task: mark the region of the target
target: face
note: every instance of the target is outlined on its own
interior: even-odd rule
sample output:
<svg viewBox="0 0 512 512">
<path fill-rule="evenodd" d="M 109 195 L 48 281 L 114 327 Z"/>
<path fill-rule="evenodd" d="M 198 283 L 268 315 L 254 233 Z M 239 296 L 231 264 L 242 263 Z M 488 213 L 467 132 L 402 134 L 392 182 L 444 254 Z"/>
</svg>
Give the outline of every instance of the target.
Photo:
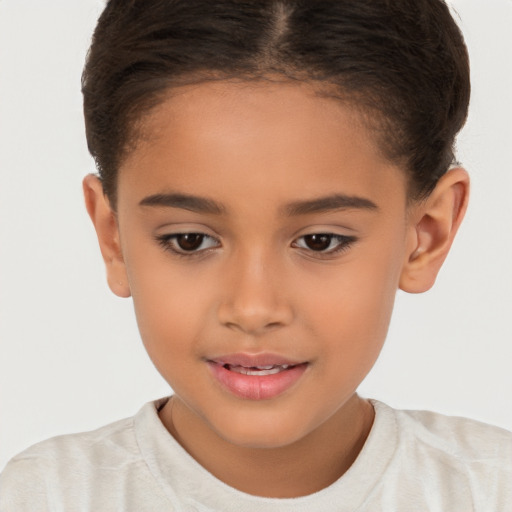
<svg viewBox="0 0 512 512">
<path fill-rule="evenodd" d="M 335 417 L 349 401 L 378 356 L 384 342 L 407 249 L 406 179 L 404 173 L 383 157 L 355 111 L 333 99 L 319 97 L 306 85 L 260 83 L 240 84 L 222 82 L 183 88 L 155 109 L 144 125 L 144 136 L 120 168 L 118 187 L 118 224 L 124 264 L 143 342 L 156 367 L 175 391 L 185 425 L 187 414 L 223 439 L 242 446 L 262 447 L 283 446 L 301 439 Z"/>
</svg>

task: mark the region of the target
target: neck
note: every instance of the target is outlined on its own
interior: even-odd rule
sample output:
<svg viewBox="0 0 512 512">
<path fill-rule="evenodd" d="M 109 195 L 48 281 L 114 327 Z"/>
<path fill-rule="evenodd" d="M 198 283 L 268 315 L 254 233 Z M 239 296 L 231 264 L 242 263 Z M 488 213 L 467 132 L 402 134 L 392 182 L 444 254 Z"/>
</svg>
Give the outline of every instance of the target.
<svg viewBox="0 0 512 512">
<path fill-rule="evenodd" d="M 160 412 L 160 418 L 171 434 L 194 459 L 217 478 L 228 485 L 248 494 L 273 498 L 290 498 L 308 495 L 327 487 L 338 479 L 348 470 L 359 454 L 370 431 L 374 416 L 373 408 L 369 402 L 354 394 L 330 419 L 305 437 L 289 445 L 276 448 L 253 448 L 235 445 L 218 436 L 197 416 L 191 421 L 184 422 L 181 408 L 186 406 L 174 396 Z"/>
</svg>

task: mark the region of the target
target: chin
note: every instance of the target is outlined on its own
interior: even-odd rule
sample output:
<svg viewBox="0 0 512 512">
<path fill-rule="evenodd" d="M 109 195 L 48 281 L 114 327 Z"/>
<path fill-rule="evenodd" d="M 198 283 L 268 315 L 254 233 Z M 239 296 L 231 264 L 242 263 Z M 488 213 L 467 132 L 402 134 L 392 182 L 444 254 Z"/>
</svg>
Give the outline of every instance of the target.
<svg viewBox="0 0 512 512">
<path fill-rule="evenodd" d="M 288 446 L 296 442 L 308 434 L 301 430 L 299 424 L 291 418 L 275 417 L 269 417 L 259 414 L 256 418 L 246 415 L 235 417 L 231 416 L 227 422 L 225 418 L 220 418 L 211 425 L 218 435 L 223 439 L 231 444 L 241 447 L 255 449 L 274 449 Z"/>
</svg>

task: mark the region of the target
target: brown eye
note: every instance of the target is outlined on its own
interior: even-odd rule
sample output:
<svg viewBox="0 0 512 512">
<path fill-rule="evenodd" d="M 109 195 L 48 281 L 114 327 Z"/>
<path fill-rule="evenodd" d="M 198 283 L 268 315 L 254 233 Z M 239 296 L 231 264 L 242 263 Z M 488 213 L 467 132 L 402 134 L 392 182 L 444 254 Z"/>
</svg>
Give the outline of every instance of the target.
<svg viewBox="0 0 512 512">
<path fill-rule="evenodd" d="M 183 256 L 192 256 L 214 248 L 221 247 L 220 241 L 204 233 L 184 233 L 166 234 L 157 236 L 156 240 L 164 249 Z"/>
<path fill-rule="evenodd" d="M 187 233 L 181 234 L 175 236 L 176 243 L 179 248 L 184 251 L 193 251 L 198 250 L 201 246 L 205 237 L 205 235 L 197 233 Z"/>
<path fill-rule="evenodd" d="M 349 236 L 330 233 L 314 233 L 312 234 L 304 235 L 293 242 L 292 246 L 318 254 L 318 256 L 333 256 L 349 248 L 357 239 L 353 236 Z"/>
<path fill-rule="evenodd" d="M 333 235 L 327 234 L 313 234 L 311 235 L 307 235 L 303 237 L 305 246 L 309 249 L 315 251 L 325 251 L 330 248 L 333 239 Z"/>
</svg>

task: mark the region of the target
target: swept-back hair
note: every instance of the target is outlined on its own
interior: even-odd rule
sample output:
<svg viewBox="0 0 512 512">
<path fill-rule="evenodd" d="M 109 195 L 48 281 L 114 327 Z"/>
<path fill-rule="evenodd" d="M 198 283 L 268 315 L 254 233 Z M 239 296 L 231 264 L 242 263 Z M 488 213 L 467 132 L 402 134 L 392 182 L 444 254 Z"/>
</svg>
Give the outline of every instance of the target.
<svg viewBox="0 0 512 512">
<path fill-rule="evenodd" d="M 98 22 L 83 74 L 84 109 L 89 150 L 95 159 L 105 191 L 114 204 L 118 169 L 137 139 L 137 123 L 176 86 L 208 80 L 231 79 L 251 80 L 278 79 L 311 82 L 325 85 L 324 90 L 359 109 L 375 132 L 383 153 L 391 160 L 400 164 L 409 175 L 410 193 L 413 198 L 425 197 L 454 161 L 454 139 L 466 120 L 470 91 L 468 54 L 462 36 L 445 3 L 441 0 L 109 0 Z"/>
</svg>

